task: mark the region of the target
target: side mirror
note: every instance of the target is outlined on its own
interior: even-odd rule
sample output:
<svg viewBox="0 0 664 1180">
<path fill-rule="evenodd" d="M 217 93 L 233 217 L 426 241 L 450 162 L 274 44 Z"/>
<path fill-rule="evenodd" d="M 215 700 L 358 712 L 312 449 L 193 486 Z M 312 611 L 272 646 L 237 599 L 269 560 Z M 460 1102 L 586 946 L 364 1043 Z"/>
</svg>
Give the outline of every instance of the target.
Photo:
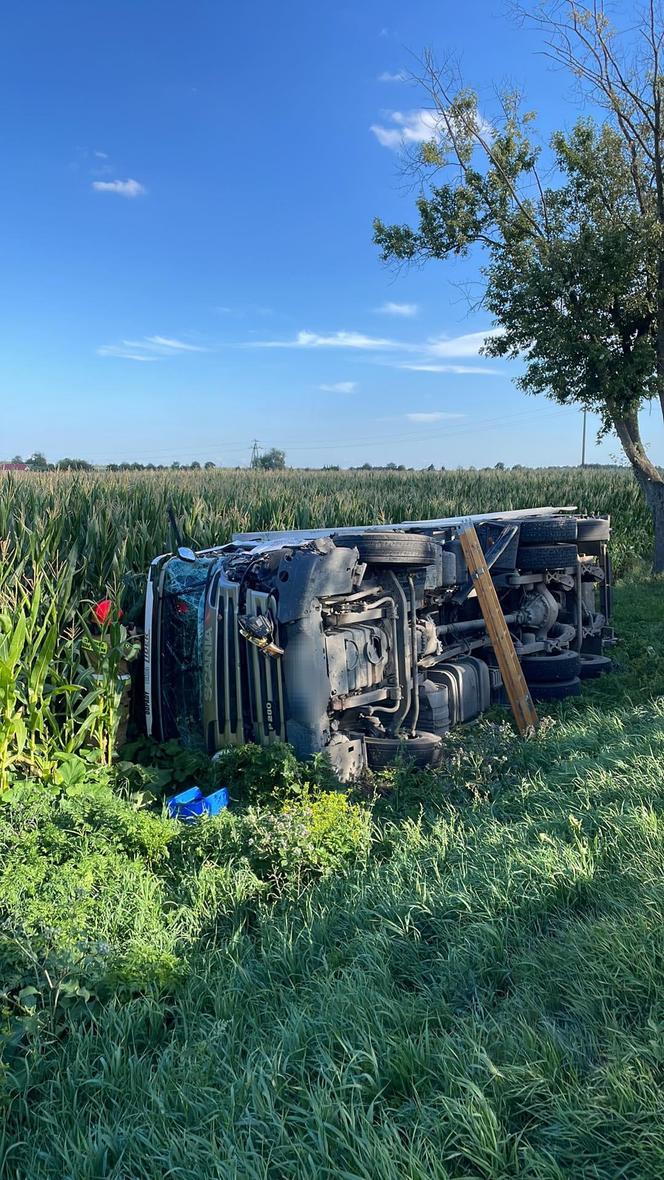
<svg viewBox="0 0 664 1180">
<path fill-rule="evenodd" d="M 196 562 L 196 555 L 192 549 L 188 547 L 180 546 L 177 550 L 177 554 L 180 559 L 187 562 Z"/>
</svg>

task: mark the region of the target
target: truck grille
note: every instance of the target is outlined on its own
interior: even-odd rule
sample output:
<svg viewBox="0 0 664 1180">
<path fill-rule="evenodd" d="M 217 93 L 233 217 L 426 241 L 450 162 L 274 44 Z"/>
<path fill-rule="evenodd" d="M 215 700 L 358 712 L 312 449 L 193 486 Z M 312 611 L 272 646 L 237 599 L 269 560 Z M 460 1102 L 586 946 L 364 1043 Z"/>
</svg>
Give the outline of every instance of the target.
<svg viewBox="0 0 664 1180">
<path fill-rule="evenodd" d="M 281 659 L 267 656 L 254 644 L 246 643 L 249 687 L 249 700 L 254 740 L 263 745 L 279 740 L 286 741 Z M 247 614 L 269 614 L 276 618 L 276 604 L 270 594 L 250 589 L 247 593 Z"/>
<path fill-rule="evenodd" d="M 205 721 L 208 749 L 212 752 L 224 746 L 242 744 L 245 740 L 242 705 L 241 672 L 239 654 L 240 639 L 237 624 L 237 604 L 239 585 L 226 579 L 223 570 L 217 572 L 211 580 L 206 606 L 204 652 L 204 689 Z"/>
</svg>

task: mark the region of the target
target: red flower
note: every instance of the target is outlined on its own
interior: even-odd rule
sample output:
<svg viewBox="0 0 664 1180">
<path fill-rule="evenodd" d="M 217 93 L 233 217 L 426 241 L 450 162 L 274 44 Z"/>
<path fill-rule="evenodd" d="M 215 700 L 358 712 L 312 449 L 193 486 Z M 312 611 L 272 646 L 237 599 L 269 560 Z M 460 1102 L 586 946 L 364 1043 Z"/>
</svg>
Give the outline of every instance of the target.
<svg viewBox="0 0 664 1180">
<path fill-rule="evenodd" d="M 110 617 L 113 605 L 111 600 L 107 598 L 97 602 L 93 608 L 93 613 L 98 623 L 102 626 L 108 622 Z M 120 620 L 123 614 L 122 610 L 117 611 L 117 619 Z"/>
</svg>

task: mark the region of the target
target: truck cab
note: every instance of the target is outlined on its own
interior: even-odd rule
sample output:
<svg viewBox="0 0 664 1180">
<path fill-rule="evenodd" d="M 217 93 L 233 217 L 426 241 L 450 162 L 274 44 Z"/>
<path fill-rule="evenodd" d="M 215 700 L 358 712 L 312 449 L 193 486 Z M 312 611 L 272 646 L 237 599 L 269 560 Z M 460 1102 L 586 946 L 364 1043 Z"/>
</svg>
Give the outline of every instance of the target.
<svg viewBox="0 0 664 1180">
<path fill-rule="evenodd" d="M 245 742 L 288 741 L 302 759 L 326 752 L 339 778 L 349 780 L 403 756 L 422 766 L 437 764 L 446 732 L 505 700 L 501 677 L 459 542 L 460 517 L 384 526 L 238 534 L 221 546 L 195 552 L 185 549 L 155 558 L 149 570 L 145 622 L 145 717 L 147 731 L 159 740 L 175 739 L 211 754 Z M 603 673 L 611 664 L 604 651 L 612 642 L 609 519 L 581 517 L 569 509 L 546 508 L 472 516 L 532 698 L 555 699 L 579 693 L 583 677 Z"/>
</svg>

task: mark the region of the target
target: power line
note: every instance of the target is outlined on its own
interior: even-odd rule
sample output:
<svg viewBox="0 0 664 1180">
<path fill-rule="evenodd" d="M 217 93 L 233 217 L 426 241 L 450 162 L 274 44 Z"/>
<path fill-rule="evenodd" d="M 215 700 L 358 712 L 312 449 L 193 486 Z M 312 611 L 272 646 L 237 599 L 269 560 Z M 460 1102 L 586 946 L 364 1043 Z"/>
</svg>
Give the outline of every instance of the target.
<svg viewBox="0 0 664 1180">
<path fill-rule="evenodd" d="M 539 420 L 544 417 L 554 416 L 558 411 L 551 411 L 547 414 L 528 412 L 511 416 L 503 416 L 490 419 L 476 419 L 473 425 L 469 425 L 461 428 L 452 428 L 439 432 L 430 432 L 426 434 L 402 432 L 393 435 L 369 436 L 351 441 L 344 440 L 331 443 L 314 445 L 306 444 L 281 444 L 289 451 L 314 450 L 318 451 L 351 447 L 360 447 L 380 444 L 384 442 L 396 440 L 408 442 L 437 440 L 460 436 L 466 434 L 477 434 L 480 428 L 499 426 L 504 423 L 508 425 L 515 419 L 519 419 L 535 417 Z"/>
<path fill-rule="evenodd" d="M 560 414 L 558 409 L 543 413 L 539 411 L 520 411 L 510 415 L 501 415 L 484 419 L 475 419 L 467 425 L 451 426 L 441 431 L 430 432 L 399 432 L 395 434 L 379 435 L 374 434 L 362 437 L 315 444 L 279 440 L 281 447 L 288 452 L 296 451 L 309 451 L 314 452 L 380 445 L 385 442 L 396 441 L 410 443 L 419 441 L 426 442 L 443 440 L 468 434 L 476 434 L 485 428 L 496 428 L 534 418 L 538 420 Z M 239 454 L 245 450 L 246 444 L 236 444 L 229 446 L 223 443 L 206 440 L 204 446 L 208 453 L 220 449 L 226 454 Z M 183 447 L 176 450 L 172 448 L 160 450 L 149 449 L 151 455 L 169 457 L 183 454 Z M 251 454 L 252 458 L 256 448 L 262 446 L 257 440 L 253 440 Z M 194 444 L 188 447 L 189 451 L 203 449 Z M 113 452 L 118 459 L 122 452 Z M 137 453 L 125 451 L 124 456 Z"/>
<path fill-rule="evenodd" d="M 467 433 L 476 433 L 480 428 L 531 418 L 539 419 L 559 414 L 559 409 L 543 414 L 539 411 L 519 411 L 511 415 L 502 415 L 486 419 L 474 419 L 471 425 L 459 427 L 449 427 L 443 431 L 423 434 L 421 431 L 407 432 L 400 431 L 396 434 L 380 435 L 373 434 L 359 438 L 355 437 L 352 441 L 345 439 L 321 444 L 303 443 L 299 440 L 295 442 L 279 440 L 281 446 L 289 450 L 326 450 L 352 446 L 376 445 L 388 440 L 414 441 L 444 438 Z M 245 444 L 235 444 L 231 446 L 207 440 L 205 445 L 209 451 L 222 446 L 225 453 L 239 453 L 245 450 Z M 172 448 L 159 451 L 151 450 L 151 454 L 169 455 L 182 453 L 182 447 L 176 451 Z M 189 449 L 199 449 L 195 445 Z"/>
</svg>

